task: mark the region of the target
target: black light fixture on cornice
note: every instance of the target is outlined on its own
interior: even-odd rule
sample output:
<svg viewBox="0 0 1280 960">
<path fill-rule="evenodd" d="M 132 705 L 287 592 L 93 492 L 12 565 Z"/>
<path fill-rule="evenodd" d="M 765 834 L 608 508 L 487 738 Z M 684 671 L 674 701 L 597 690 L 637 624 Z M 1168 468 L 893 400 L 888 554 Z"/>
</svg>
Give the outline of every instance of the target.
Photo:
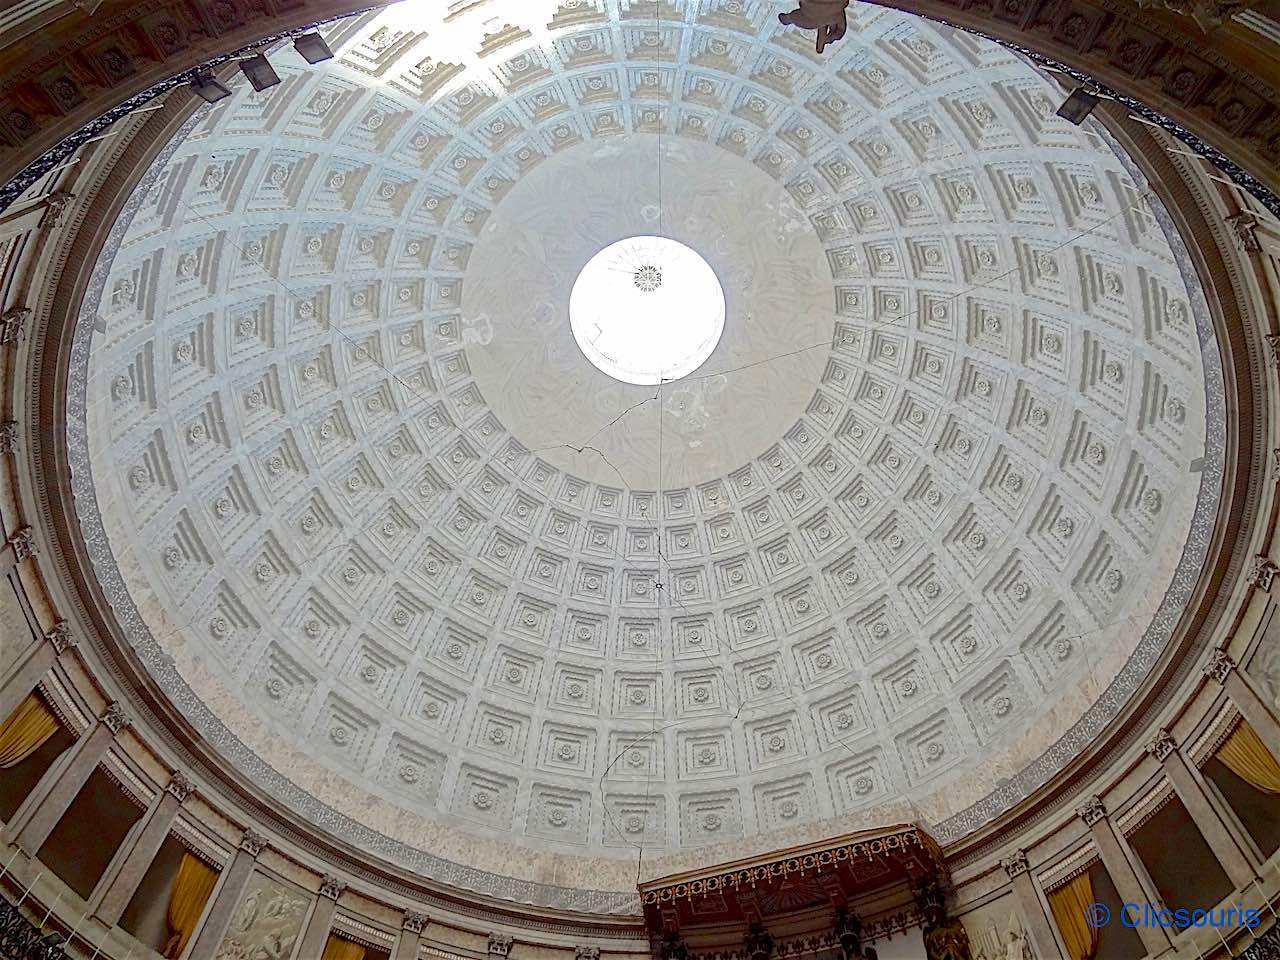
<svg viewBox="0 0 1280 960">
<path fill-rule="evenodd" d="M 294 41 L 294 47 L 311 65 L 328 59 L 333 58 L 334 54 L 319 33 L 313 32 L 297 37 Z"/>
<path fill-rule="evenodd" d="M 240 61 L 240 68 L 252 86 L 254 90 L 260 92 L 280 83 L 280 78 L 266 57 L 261 54 Z"/>
<path fill-rule="evenodd" d="M 1058 109 L 1055 114 L 1078 126 L 1088 117 L 1099 102 L 1099 97 L 1093 93 L 1089 92 L 1084 86 L 1079 86 L 1072 92 Z"/>
<path fill-rule="evenodd" d="M 191 90 L 208 103 L 215 103 L 231 95 L 231 90 L 207 71 L 196 75 L 190 83 Z"/>
</svg>

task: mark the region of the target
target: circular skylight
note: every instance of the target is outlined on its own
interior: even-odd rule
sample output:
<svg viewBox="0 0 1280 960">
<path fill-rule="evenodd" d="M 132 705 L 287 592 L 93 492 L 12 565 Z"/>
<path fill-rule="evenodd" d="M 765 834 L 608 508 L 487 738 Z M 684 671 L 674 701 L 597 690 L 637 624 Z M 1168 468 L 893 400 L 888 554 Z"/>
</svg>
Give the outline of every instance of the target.
<svg viewBox="0 0 1280 960">
<path fill-rule="evenodd" d="M 611 243 L 588 260 L 574 283 L 569 302 L 570 325 L 578 346 L 593 365 L 613 378 L 627 383 L 649 385 L 680 379 L 700 367 L 713 352 L 724 330 L 725 302 L 722 287 L 711 266 L 690 247 L 666 237 L 638 236 Z"/>
</svg>

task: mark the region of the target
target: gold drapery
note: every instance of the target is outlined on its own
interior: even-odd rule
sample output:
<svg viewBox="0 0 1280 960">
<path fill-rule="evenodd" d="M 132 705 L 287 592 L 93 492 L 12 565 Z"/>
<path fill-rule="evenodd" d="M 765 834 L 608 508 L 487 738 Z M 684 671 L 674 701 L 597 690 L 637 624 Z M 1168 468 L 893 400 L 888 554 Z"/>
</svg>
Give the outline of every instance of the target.
<svg viewBox="0 0 1280 960">
<path fill-rule="evenodd" d="M 364 946 L 334 935 L 329 935 L 323 953 L 322 960 L 364 960 L 366 950 Z"/>
<path fill-rule="evenodd" d="M 56 732 L 59 726 L 57 719 L 34 692 L 27 696 L 0 725 L 0 768 L 11 768 L 30 756 Z"/>
<path fill-rule="evenodd" d="M 172 960 L 181 954 L 195 930 L 207 901 L 217 881 L 218 873 L 192 854 L 184 852 L 170 895 L 166 917 L 170 935 L 163 952 L 163 956 Z"/>
<path fill-rule="evenodd" d="M 1089 925 L 1087 911 L 1095 900 L 1089 875 L 1086 871 L 1049 894 L 1047 898 L 1053 915 L 1071 960 L 1092 960 L 1098 948 L 1100 929 Z"/>
<path fill-rule="evenodd" d="M 1280 763 L 1258 736 L 1255 730 L 1242 719 L 1236 728 L 1214 755 L 1230 770 L 1260 791 L 1280 796 Z"/>
</svg>

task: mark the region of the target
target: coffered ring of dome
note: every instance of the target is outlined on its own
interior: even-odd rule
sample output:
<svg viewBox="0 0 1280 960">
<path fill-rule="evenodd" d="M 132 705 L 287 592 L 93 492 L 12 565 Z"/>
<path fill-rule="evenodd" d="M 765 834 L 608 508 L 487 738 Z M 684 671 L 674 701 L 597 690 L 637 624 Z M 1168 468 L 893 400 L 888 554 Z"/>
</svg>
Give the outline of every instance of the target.
<svg viewBox="0 0 1280 960">
<path fill-rule="evenodd" d="M 68 418 L 76 502 L 98 580 L 140 658 L 200 732 L 283 806 L 366 849 L 465 888 L 578 909 L 630 910 L 636 845 L 655 871 L 899 816 L 908 799 L 946 841 L 966 834 L 1040 785 L 1111 718 L 1167 640 L 1204 554 L 1218 490 L 1223 418 L 1218 354 L 1177 238 L 1099 134 L 1054 121 L 1048 86 L 1003 50 L 892 11 L 857 8 L 846 40 L 821 62 L 759 7 L 729 1 L 661 27 L 578 3 L 538 21 L 511 4 L 509 30 L 465 14 L 426 38 L 359 21 L 340 59 L 316 71 L 282 68 L 283 84 L 202 112 L 156 163 L 111 236 L 77 327 Z M 760 224 L 787 229 L 795 255 L 768 265 L 807 293 L 818 261 L 824 346 L 758 366 L 798 364 L 775 406 L 790 413 L 765 435 L 734 370 L 659 409 L 640 388 L 607 411 L 560 407 L 564 446 L 543 448 L 494 380 L 503 371 L 564 377 L 536 356 L 514 369 L 505 353 L 537 310 L 511 315 L 494 251 L 541 214 L 521 193 L 538 179 L 616 171 L 626 200 L 660 128 L 673 170 L 751 169 L 776 186 L 758 196 Z M 625 236 L 628 205 L 594 209 L 582 190 L 590 231 L 547 233 L 549 267 L 590 257 L 589 235 Z M 732 438 L 701 463 L 676 445 L 660 479 L 648 453 L 661 415 L 679 439 Z M 750 320 L 779 338 L 790 315 L 769 308 Z M 725 231 L 727 252 L 746 228 L 738 216 Z"/>
</svg>

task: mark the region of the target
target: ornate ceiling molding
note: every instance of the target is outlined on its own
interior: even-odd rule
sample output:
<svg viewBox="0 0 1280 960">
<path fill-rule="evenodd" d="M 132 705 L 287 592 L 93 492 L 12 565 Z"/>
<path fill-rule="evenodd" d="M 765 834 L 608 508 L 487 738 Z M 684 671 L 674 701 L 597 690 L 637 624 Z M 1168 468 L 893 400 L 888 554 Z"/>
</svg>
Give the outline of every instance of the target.
<svg viewBox="0 0 1280 960">
<path fill-rule="evenodd" d="M 1058 3 L 1047 0 L 1002 0 L 991 5 L 929 0 L 892 6 L 987 35 L 1055 60 L 1172 120 L 1275 190 L 1280 180 L 1280 86 L 1277 82 L 1277 59 L 1268 42 L 1233 23 L 1230 30 L 1204 22 L 1207 7 L 1214 16 L 1234 13 L 1242 4 L 1169 5 L 1169 11 L 1122 1 Z M 371 7 L 342 0 L 313 0 L 291 4 L 276 2 L 255 6 L 222 1 L 202 15 L 200 7 L 107 0 L 92 17 L 77 10 L 22 38 L 21 55 L 11 55 L 0 75 L 0 136 L 9 146 L 0 152 L 0 206 L 9 204 L 32 179 L 18 173 L 33 164 L 47 169 L 68 157 L 78 130 L 102 130 L 99 118 L 123 104 L 129 110 L 168 90 L 203 65 L 233 56 L 262 41 Z M 807 36 L 798 36 L 797 45 L 807 46 Z M 440 0 L 442 15 L 453 9 Z"/>
<path fill-rule="evenodd" d="M 982 822 L 982 818 L 985 818 L 995 814 L 1001 808 L 1001 804 L 1008 804 L 1013 791 L 1006 791 L 1005 794 L 995 801 L 995 805 L 984 812 L 980 810 L 971 814 L 973 818 L 978 818 L 978 822 Z M 169 666 L 164 666 L 163 661 L 163 657 L 160 657 L 160 676 L 164 676 L 165 669 L 172 669 L 172 664 Z M 1140 673 L 1134 673 L 1124 682 L 1137 682 L 1137 679 Z M 1119 704 L 1123 699 L 1123 690 L 1116 695 L 1116 699 L 1112 703 Z M 797 182 L 791 185 L 798 191 L 799 191 L 801 196 L 803 196 L 803 191 L 801 191 L 801 182 Z M 1088 740 L 1089 733 L 1087 727 L 1085 730 L 1078 734 Z M 964 824 L 966 823 L 961 823 L 956 827 L 962 830 L 970 828 Z M 768 458 L 765 458 L 765 462 L 763 466 L 765 472 L 768 472 Z M 1151 642 L 1156 645 L 1151 648 L 1153 650 L 1157 649 L 1158 643 L 1158 637 Z M 1052 757 L 1048 762 L 1046 769 L 1052 769 Z M 1202 311 L 1197 311 L 1198 320 L 1203 318 L 1201 315 Z M 1212 475 L 1212 459 L 1210 471 L 1207 471 L 1207 476 Z M 1165 626 L 1171 628 L 1171 623 L 1166 621 Z M 101 290 L 101 280 L 105 280 L 105 276 L 102 276 L 99 287 Z M 1211 334 L 1208 338 L 1208 342 L 1212 342 Z M 476 183 L 481 183 L 483 180 L 476 179 Z M 326 813 L 323 817 L 328 818 L 330 814 Z M 140 191 L 144 197 L 146 191 Z M 874 150 L 871 156 L 875 157 Z M 1203 334 L 1202 333 L 1202 344 L 1204 339 Z M 1173 603 L 1176 605 L 1176 598 Z M 1194 561 L 1192 561 L 1193 567 L 1194 569 Z M 641 118 L 641 122 L 643 122 L 643 118 Z M 323 244 L 321 244 L 321 248 L 323 248 Z M 1210 514 L 1212 510 L 1210 506 Z M 1193 306 L 1193 312 L 1194 310 L 1194 304 Z M 1115 708 L 1119 710 L 1119 707 Z M 1184 274 L 1184 276 L 1188 274 Z"/>
</svg>

